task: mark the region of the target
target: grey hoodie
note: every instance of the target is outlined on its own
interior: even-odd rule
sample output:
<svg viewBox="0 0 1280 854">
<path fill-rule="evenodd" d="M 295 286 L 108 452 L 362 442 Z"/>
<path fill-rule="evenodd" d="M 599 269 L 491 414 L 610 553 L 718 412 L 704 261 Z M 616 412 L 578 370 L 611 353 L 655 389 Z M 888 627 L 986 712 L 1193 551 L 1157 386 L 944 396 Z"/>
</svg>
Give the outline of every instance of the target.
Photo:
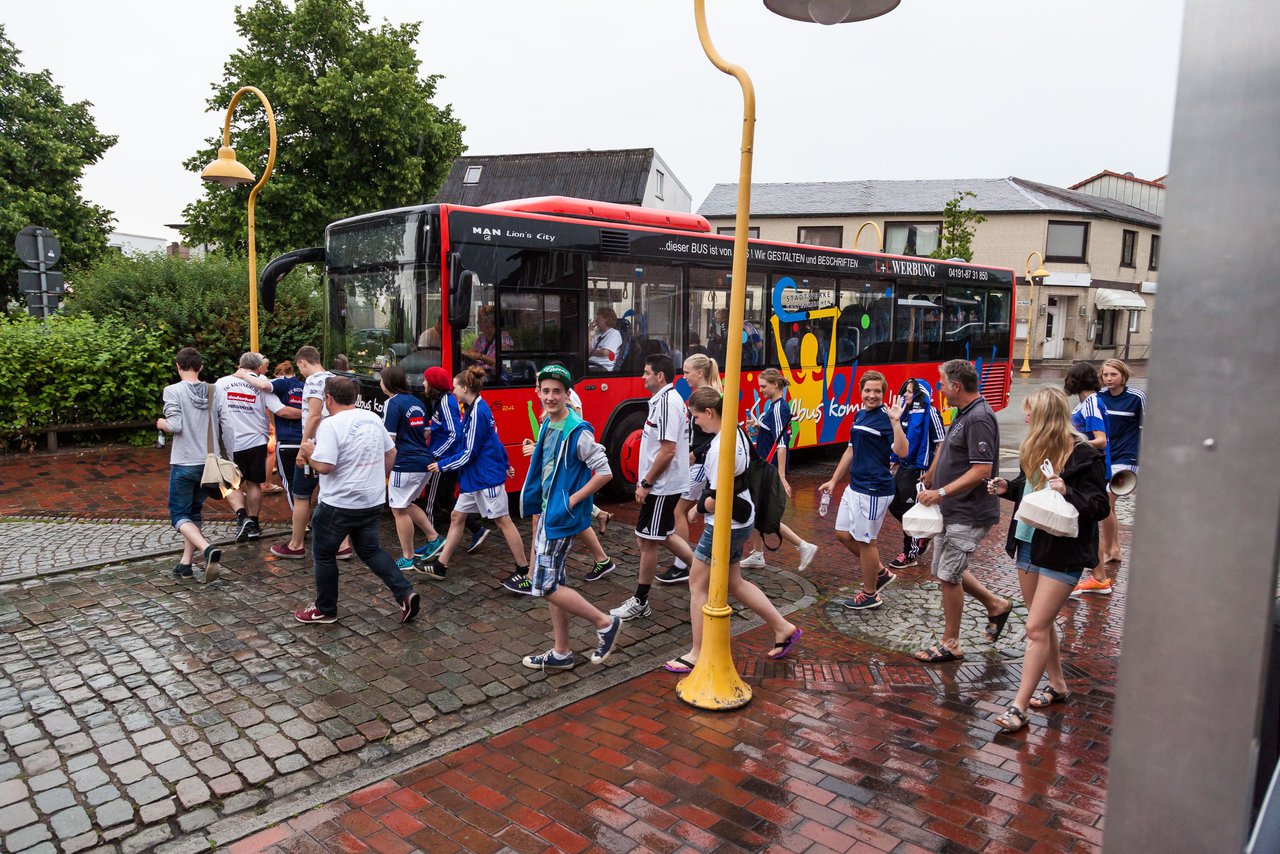
<svg viewBox="0 0 1280 854">
<path fill-rule="evenodd" d="M 208 451 L 209 402 L 208 385 L 202 382 L 194 383 L 181 381 L 165 388 L 163 394 L 164 417 L 174 438 L 171 444 L 170 465 L 190 466 L 204 464 Z M 218 441 L 215 429 L 215 447 Z"/>
</svg>

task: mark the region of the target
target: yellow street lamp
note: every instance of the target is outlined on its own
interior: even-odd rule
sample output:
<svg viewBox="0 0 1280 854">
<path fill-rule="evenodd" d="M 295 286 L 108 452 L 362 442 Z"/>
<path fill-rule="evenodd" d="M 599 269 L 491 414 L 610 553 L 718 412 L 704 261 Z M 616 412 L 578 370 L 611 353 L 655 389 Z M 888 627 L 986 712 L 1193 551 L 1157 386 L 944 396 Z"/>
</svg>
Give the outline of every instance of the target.
<svg viewBox="0 0 1280 854">
<path fill-rule="evenodd" d="M 713 546 L 707 603 L 703 606 L 704 624 L 701 651 L 693 671 L 676 685 L 677 696 L 690 705 L 703 709 L 726 710 L 738 708 L 751 701 L 751 689 L 739 677 L 731 655 L 730 614 L 727 598 L 732 501 L 724 500 L 716 502 Z M 711 42 L 705 18 L 705 0 L 694 0 L 695 19 L 700 42 L 710 62 L 719 70 L 735 78 L 742 88 L 744 109 L 731 284 L 728 329 L 744 329 L 749 214 L 755 114 L 755 97 L 752 82 L 742 67 L 725 62 Z M 729 335 L 726 343 L 724 396 L 726 415 L 722 426 L 719 465 L 715 477 L 717 495 L 732 496 L 737 435 L 736 420 L 740 388 L 741 335 Z M 891 11 L 901 0 L 764 0 L 767 8 L 784 17 L 830 24 L 868 19 Z"/>
<path fill-rule="evenodd" d="M 250 351 L 259 352 L 258 324 L 258 295 L 256 265 L 255 208 L 256 198 L 272 173 L 276 154 L 276 128 L 273 111 L 267 97 L 257 87 L 243 86 L 235 93 L 227 109 L 224 126 L 223 144 L 219 149 L 217 159 L 210 163 L 201 173 L 201 178 L 229 188 L 255 181 L 253 173 L 236 159 L 235 151 L 230 144 L 230 131 L 233 112 L 238 102 L 245 93 L 252 93 L 258 97 L 265 109 L 269 128 L 269 151 L 268 160 L 262 176 L 250 191 L 248 202 L 248 250 Z"/>
<path fill-rule="evenodd" d="M 874 251 L 882 251 L 884 245 L 883 240 L 883 234 L 878 224 L 871 220 L 867 220 L 860 226 L 855 234 L 855 238 L 853 242 L 853 250 L 858 249 L 860 235 L 865 228 L 869 226 L 873 228 L 877 235 L 878 242 Z"/>
<path fill-rule="evenodd" d="M 1039 251 L 1032 251 L 1027 257 L 1025 264 L 1026 279 L 1030 285 L 1027 332 L 1024 344 L 1024 359 L 1020 371 L 1023 375 L 1030 373 L 1029 356 L 1030 344 L 1037 317 L 1037 308 L 1035 302 L 1035 289 L 1037 281 L 1042 287 L 1045 279 L 1051 274 L 1044 267 L 1044 257 Z M 1041 260 L 1038 268 L 1032 273 L 1031 268 L 1031 257 L 1037 257 Z"/>
</svg>

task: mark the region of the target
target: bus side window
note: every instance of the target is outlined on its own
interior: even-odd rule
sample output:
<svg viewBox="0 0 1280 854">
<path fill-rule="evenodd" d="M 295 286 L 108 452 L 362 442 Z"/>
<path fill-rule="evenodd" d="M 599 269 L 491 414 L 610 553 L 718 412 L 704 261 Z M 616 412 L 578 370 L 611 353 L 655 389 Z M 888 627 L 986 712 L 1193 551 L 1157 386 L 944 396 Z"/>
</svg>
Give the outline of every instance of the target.
<svg viewBox="0 0 1280 854">
<path fill-rule="evenodd" d="M 638 336 L 635 322 L 637 298 L 637 267 L 634 263 L 610 262 L 590 259 L 587 277 L 587 369 L 589 373 L 640 373 L 643 364 L 642 341 Z"/>
<path fill-rule="evenodd" d="M 936 290 L 927 290 L 901 281 L 895 291 L 894 309 L 895 315 L 893 353 L 892 361 L 905 362 L 934 361 L 940 358 L 942 351 L 942 293 Z"/>
</svg>

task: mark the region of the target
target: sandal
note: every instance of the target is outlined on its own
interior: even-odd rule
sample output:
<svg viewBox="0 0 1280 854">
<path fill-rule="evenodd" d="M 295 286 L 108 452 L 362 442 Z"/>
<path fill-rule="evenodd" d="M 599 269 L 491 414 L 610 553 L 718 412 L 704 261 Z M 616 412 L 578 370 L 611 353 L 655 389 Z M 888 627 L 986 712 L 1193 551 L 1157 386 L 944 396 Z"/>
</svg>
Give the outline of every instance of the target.
<svg viewBox="0 0 1280 854">
<path fill-rule="evenodd" d="M 1030 707 L 1038 709 L 1045 708 L 1056 703 L 1064 702 L 1070 695 L 1071 691 L 1065 691 L 1059 692 L 1051 686 L 1047 686 L 1034 693 L 1029 702 Z"/>
<path fill-rule="evenodd" d="M 1019 709 L 1015 706 L 1011 705 L 1005 713 L 995 719 L 995 723 L 1001 727 L 1004 731 L 1012 733 L 1020 730 L 1024 728 L 1028 725 L 1030 719 L 1026 712 Z"/>
<path fill-rule="evenodd" d="M 1010 601 L 1008 610 L 1000 614 L 992 616 L 989 615 L 985 633 L 989 641 L 993 643 L 997 642 L 1004 630 L 1007 622 L 1014 609 L 1012 601 Z"/>
<path fill-rule="evenodd" d="M 803 634 L 802 629 L 797 627 L 793 633 L 784 641 L 775 642 L 772 650 L 765 656 L 772 660 L 780 660 L 786 657 L 793 647 Z"/>
<path fill-rule="evenodd" d="M 964 655 L 957 655 L 941 643 L 936 643 L 928 648 L 915 653 L 915 658 L 920 661 L 933 664 L 960 661 L 964 659 Z"/>
<path fill-rule="evenodd" d="M 663 669 L 670 673 L 685 674 L 690 673 L 696 664 L 688 661 L 683 657 L 678 657 L 663 664 Z"/>
</svg>

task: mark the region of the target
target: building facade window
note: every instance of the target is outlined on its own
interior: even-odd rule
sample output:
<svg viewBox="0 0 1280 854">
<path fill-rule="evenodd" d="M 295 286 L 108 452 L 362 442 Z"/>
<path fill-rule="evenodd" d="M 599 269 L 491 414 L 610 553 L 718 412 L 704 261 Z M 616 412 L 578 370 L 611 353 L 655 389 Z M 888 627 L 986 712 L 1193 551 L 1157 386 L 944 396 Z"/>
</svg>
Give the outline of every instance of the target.
<svg viewBox="0 0 1280 854">
<path fill-rule="evenodd" d="M 938 249 L 940 242 L 941 222 L 886 222 L 885 227 L 885 252 L 890 254 L 927 257 Z"/>
<path fill-rule="evenodd" d="M 797 243 L 836 248 L 842 247 L 843 237 L 843 226 L 802 226 L 797 229 Z"/>
<path fill-rule="evenodd" d="M 1129 313 L 1129 324 L 1128 331 L 1131 333 L 1136 333 L 1140 331 L 1140 319 L 1142 312 L 1137 310 L 1131 310 Z"/>
<path fill-rule="evenodd" d="M 1160 235 L 1152 235 L 1148 269 L 1154 272 L 1158 270 L 1160 247 Z"/>
<path fill-rule="evenodd" d="M 1049 221 L 1046 244 L 1045 262 L 1084 263 L 1086 259 L 1089 227 L 1088 223 L 1078 222 Z"/>
<path fill-rule="evenodd" d="M 665 191 L 665 174 L 660 170 L 655 170 L 655 195 L 657 199 L 663 199 Z"/>
<path fill-rule="evenodd" d="M 717 228 L 717 235 L 734 236 L 736 232 L 735 227 L 729 226 L 722 226 Z M 748 227 L 748 235 L 749 239 L 757 239 L 761 236 L 759 227 Z"/>
<path fill-rule="evenodd" d="M 1121 259 L 1120 266 L 1132 268 L 1135 267 L 1135 260 L 1138 235 L 1136 231 L 1127 230 L 1123 230 L 1122 235 L 1122 240 Z"/>
</svg>

